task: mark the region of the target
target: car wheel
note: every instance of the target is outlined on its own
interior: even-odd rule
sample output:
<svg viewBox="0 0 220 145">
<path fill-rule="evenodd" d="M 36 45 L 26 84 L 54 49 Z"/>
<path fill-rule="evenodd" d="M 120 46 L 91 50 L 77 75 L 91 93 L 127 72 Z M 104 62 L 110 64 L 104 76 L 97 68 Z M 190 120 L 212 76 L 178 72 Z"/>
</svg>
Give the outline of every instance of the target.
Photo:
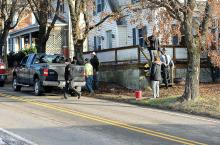
<svg viewBox="0 0 220 145">
<path fill-rule="evenodd" d="M 36 96 L 40 96 L 42 93 L 42 87 L 39 80 L 37 79 L 35 80 L 34 89 L 34 93 Z"/>
<path fill-rule="evenodd" d="M 22 86 L 18 85 L 17 78 L 13 78 L 12 87 L 14 91 L 21 91 L 21 87 Z"/>
</svg>

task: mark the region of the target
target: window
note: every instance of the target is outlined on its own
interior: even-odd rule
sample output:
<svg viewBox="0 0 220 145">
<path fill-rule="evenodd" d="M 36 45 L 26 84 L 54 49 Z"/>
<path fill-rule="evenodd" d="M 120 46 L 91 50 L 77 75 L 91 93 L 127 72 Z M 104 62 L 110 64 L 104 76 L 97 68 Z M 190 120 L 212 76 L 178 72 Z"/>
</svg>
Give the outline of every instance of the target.
<svg viewBox="0 0 220 145">
<path fill-rule="evenodd" d="M 144 43 L 143 34 L 143 29 L 138 29 L 138 34 L 139 44 L 142 48 Z"/>
<path fill-rule="evenodd" d="M 140 0 L 131 0 L 131 3 L 134 4 L 138 2 L 140 2 Z"/>
<path fill-rule="evenodd" d="M 141 41 L 142 45 L 141 46 L 145 48 L 147 47 L 146 43 L 145 42 L 145 37 L 147 37 L 147 26 L 145 26 L 141 29 L 142 31 L 142 38 L 141 39 L 143 40 L 140 40 L 144 42 L 142 43 Z M 139 39 L 140 39 L 140 38 L 139 37 Z"/>
<path fill-rule="evenodd" d="M 112 31 L 110 30 L 111 31 L 106 31 L 107 41 L 106 39 L 107 43 L 107 48 L 112 48 Z"/>
<path fill-rule="evenodd" d="M 144 41 L 144 37 L 148 36 L 147 35 L 147 28 L 145 25 L 144 27 L 140 29 L 134 28 L 132 29 L 133 37 L 133 45 L 137 45 L 137 41 L 138 43 L 141 47 L 146 47 L 146 45 Z"/>
<path fill-rule="evenodd" d="M 178 35 L 176 35 L 172 37 L 172 44 L 175 45 L 179 45 L 179 39 Z"/>
<path fill-rule="evenodd" d="M 27 62 L 28 56 L 26 56 L 26 57 L 22 59 L 21 64 L 22 67 L 25 67 Z"/>
<path fill-rule="evenodd" d="M 102 48 L 102 37 L 100 36 L 95 36 L 94 39 L 94 50 L 96 51 L 97 50 L 101 50 Z"/>
<path fill-rule="evenodd" d="M 133 41 L 133 45 L 137 45 L 136 42 L 136 28 L 133 28 L 132 31 Z"/>
<path fill-rule="evenodd" d="M 97 38 L 97 46 L 98 50 L 101 50 L 102 48 L 102 38 L 103 37 L 99 36 Z"/>
<path fill-rule="evenodd" d="M 105 0 L 96 0 L 96 9 L 97 13 L 98 13 L 103 11 L 105 6 Z"/>
<path fill-rule="evenodd" d="M 62 0 L 60 4 L 60 11 L 59 9 L 60 13 L 65 13 L 65 9 L 64 0 Z"/>
</svg>

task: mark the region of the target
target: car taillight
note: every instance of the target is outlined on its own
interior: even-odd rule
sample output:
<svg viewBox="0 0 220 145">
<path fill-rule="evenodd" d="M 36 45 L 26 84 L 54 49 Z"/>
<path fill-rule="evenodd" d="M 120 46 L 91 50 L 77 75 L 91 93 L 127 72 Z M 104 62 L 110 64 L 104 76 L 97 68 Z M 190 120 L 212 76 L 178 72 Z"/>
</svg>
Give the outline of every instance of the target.
<svg viewBox="0 0 220 145">
<path fill-rule="evenodd" d="M 0 69 L 5 69 L 5 65 L 0 65 Z"/>
<path fill-rule="evenodd" d="M 48 69 L 43 69 L 43 76 L 48 76 Z"/>
</svg>

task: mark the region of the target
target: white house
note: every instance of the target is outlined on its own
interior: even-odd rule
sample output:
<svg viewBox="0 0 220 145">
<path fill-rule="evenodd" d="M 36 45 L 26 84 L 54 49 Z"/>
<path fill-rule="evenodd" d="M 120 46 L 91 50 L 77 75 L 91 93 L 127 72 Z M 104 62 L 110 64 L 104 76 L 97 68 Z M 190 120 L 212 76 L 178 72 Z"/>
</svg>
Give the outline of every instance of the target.
<svg viewBox="0 0 220 145">
<path fill-rule="evenodd" d="M 89 44 L 89 50 L 91 51 L 96 50 L 100 50 L 112 48 L 124 47 L 134 45 L 139 45 L 143 46 L 144 45 L 143 40 L 143 33 L 147 33 L 148 36 L 152 35 L 153 27 L 158 22 L 155 20 L 151 21 L 153 22 L 148 23 L 146 19 L 139 19 L 139 21 L 134 24 L 133 24 L 129 21 L 132 20 L 135 15 L 127 15 L 127 16 L 119 20 L 115 21 L 108 21 L 104 22 L 101 26 L 95 29 L 90 33 L 88 38 Z M 94 18 L 96 22 L 98 22 L 100 18 L 100 13 L 104 11 L 105 12 L 110 13 L 115 11 L 113 10 L 119 7 L 124 7 L 132 3 L 136 3 L 140 0 L 96 0 L 96 9 L 95 16 Z M 147 10 L 146 10 L 142 10 L 138 17 L 147 17 L 145 16 L 151 12 Z M 125 14 L 123 15 L 126 15 L 126 11 Z M 142 26 L 138 25 L 141 24 Z"/>
</svg>

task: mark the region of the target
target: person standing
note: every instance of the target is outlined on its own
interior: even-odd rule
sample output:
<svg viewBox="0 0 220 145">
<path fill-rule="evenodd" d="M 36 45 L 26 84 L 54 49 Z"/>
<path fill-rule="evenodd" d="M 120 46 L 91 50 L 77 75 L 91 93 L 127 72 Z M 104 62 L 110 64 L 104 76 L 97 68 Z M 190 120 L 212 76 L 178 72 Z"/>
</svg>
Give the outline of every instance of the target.
<svg viewBox="0 0 220 145">
<path fill-rule="evenodd" d="M 152 63 L 150 77 L 152 88 L 153 94 L 153 98 L 158 98 L 159 96 L 159 86 L 161 79 L 161 65 L 160 58 L 158 56 L 154 56 L 154 62 Z"/>
<path fill-rule="evenodd" d="M 150 56 L 151 62 L 153 62 L 154 58 L 154 56 L 158 54 L 160 50 L 160 45 L 159 38 L 157 38 L 157 34 L 155 29 L 153 33 L 151 36 L 145 38 L 145 42 L 147 46 Z"/>
<path fill-rule="evenodd" d="M 161 68 L 161 72 L 162 70 L 161 75 L 162 73 L 163 83 L 164 83 L 166 88 L 168 88 L 168 81 L 170 78 L 170 72 L 173 68 L 174 67 L 174 63 L 171 58 L 170 55 L 166 54 L 166 50 L 164 47 L 163 50 L 160 52 L 162 53 L 160 57 L 161 63 L 162 63 Z"/>
<path fill-rule="evenodd" d="M 93 67 L 93 89 L 98 89 L 98 76 L 99 66 L 99 62 L 98 57 L 97 57 L 95 52 L 94 52 L 92 53 L 91 54 L 91 58 L 90 62 Z"/>
<path fill-rule="evenodd" d="M 90 96 L 94 95 L 93 84 L 93 67 L 90 62 L 88 58 L 86 58 L 85 61 L 85 72 L 86 86 L 90 94 L 88 95 L 92 95 Z"/>
</svg>

